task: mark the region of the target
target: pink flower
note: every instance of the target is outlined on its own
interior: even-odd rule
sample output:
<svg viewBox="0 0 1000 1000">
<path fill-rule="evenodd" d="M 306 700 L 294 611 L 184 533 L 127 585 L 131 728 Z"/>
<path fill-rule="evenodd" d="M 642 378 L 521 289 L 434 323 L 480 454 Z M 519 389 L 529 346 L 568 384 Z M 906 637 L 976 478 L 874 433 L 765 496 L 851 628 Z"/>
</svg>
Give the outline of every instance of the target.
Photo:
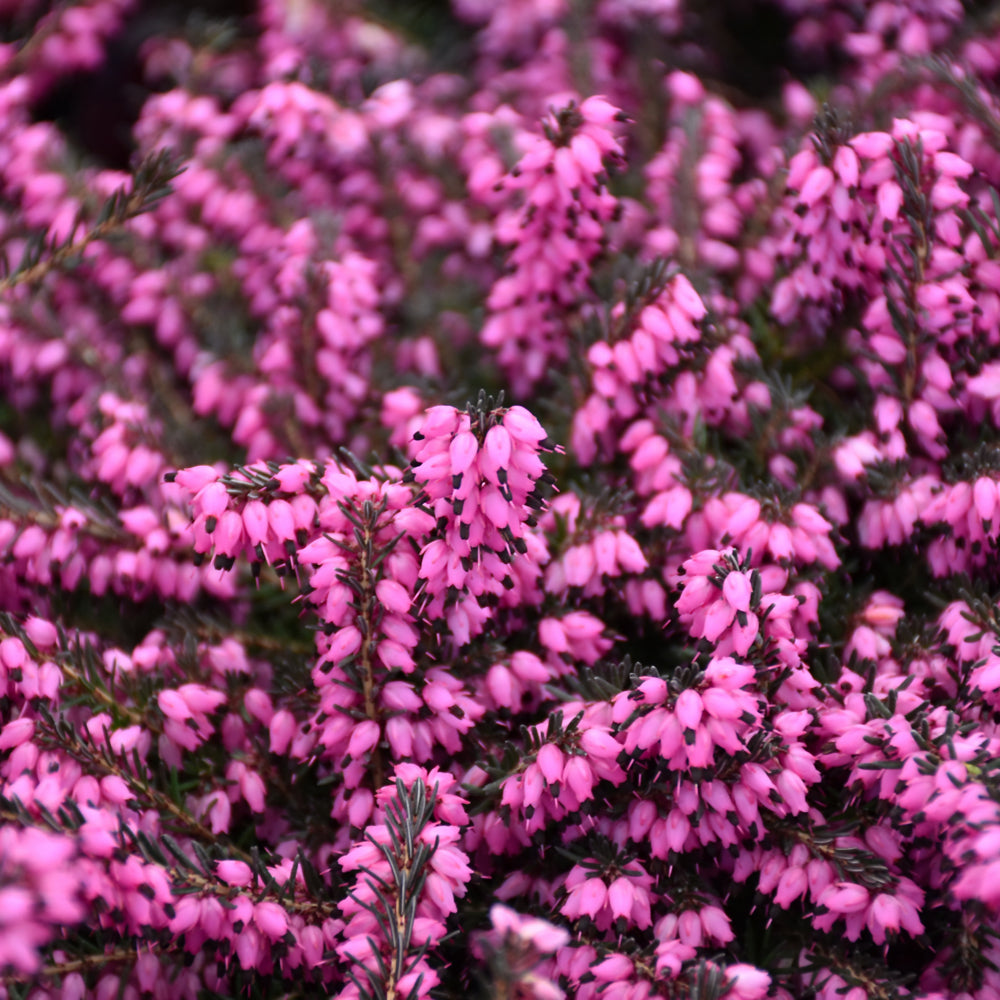
<svg viewBox="0 0 1000 1000">
<path fill-rule="evenodd" d="M 731 927 L 729 919 L 720 907 L 712 905 L 703 906 L 699 913 L 699 918 L 706 936 L 718 943 L 724 945 L 735 939 L 735 935 Z"/>
<path fill-rule="evenodd" d="M 597 915 L 604 907 L 607 901 L 608 891 L 606 885 L 598 878 L 592 877 L 579 882 L 570 892 L 560 911 L 566 916 L 573 920 L 585 915 L 594 920 Z"/>
<path fill-rule="evenodd" d="M 991 401 L 1000 397 L 1000 362 L 994 362 L 983 366 L 979 374 L 968 380 L 966 387 L 969 392 L 984 399 Z"/>
<path fill-rule="evenodd" d="M 848 915 L 866 910 L 869 906 L 870 898 L 868 890 L 861 886 L 850 882 L 838 882 L 826 888 L 820 895 L 817 902 L 828 910 L 836 914 Z"/>
<path fill-rule="evenodd" d="M 288 932 L 288 916 L 284 908 L 274 902 L 264 900 L 255 905 L 253 918 L 255 923 L 264 935 L 271 940 L 279 940 Z"/>
<path fill-rule="evenodd" d="M 697 692 L 692 689 L 687 689 L 678 696 L 675 708 L 678 720 L 683 728 L 689 730 L 696 730 L 701 722 L 703 707 L 702 699 Z"/>
<path fill-rule="evenodd" d="M 7 723 L 0 732 L 0 750 L 8 750 L 21 745 L 32 738 L 35 727 L 34 719 L 20 718 Z"/>
<path fill-rule="evenodd" d="M 759 1000 L 768 995 L 771 983 L 771 977 L 762 970 L 752 966 L 743 964 L 733 964 L 725 967 L 727 990 L 722 996 L 728 1000 Z"/>
<path fill-rule="evenodd" d="M 524 917 L 513 910 L 500 904 L 494 904 L 490 910 L 490 918 L 494 929 L 504 934 L 512 934 L 531 946 L 541 955 L 554 953 L 567 944 L 571 938 L 569 932 L 541 919 Z"/>
<path fill-rule="evenodd" d="M 738 572 L 729 572 L 723 582 L 723 595 L 730 606 L 737 611 L 748 612 L 750 608 L 752 585 L 749 574 Z"/>
<path fill-rule="evenodd" d="M 248 885 L 252 878 L 252 872 L 249 866 L 244 862 L 236 860 L 222 860 L 217 863 L 216 870 L 219 877 L 229 885 L 242 886 Z"/>
</svg>

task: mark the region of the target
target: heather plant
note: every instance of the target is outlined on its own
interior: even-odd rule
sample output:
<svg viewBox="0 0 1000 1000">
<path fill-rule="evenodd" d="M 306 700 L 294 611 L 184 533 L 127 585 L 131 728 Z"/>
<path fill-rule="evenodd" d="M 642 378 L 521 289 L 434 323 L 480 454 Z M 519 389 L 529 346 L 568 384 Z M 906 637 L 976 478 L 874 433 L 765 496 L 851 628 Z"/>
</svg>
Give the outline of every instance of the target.
<svg viewBox="0 0 1000 1000">
<path fill-rule="evenodd" d="M 0 0 L 0 999 L 280 998 L 561 1000 L 997 1000 L 1000 996 L 1000 40 L 996 6 L 983 1 L 455 0 L 449 4 L 261 0 L 250 14 L 217 3 L 192 11 L 135 0 Z"/>
</svg>

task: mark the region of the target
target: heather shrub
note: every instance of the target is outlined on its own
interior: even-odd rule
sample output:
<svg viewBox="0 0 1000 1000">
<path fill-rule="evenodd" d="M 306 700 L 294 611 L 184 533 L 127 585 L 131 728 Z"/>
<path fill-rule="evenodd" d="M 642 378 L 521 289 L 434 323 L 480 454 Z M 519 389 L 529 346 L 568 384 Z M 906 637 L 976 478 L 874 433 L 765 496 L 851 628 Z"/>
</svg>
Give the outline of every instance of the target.
<svg viewBox="0 0 1000 1000">
<path fill-rule="evenodd" d="M 995 5 L 954 0 L 686 0 L 454 0 L 449 4 L 260 0 L 252 12 L 112 0 L 0 0 L 0 999 L 26 1000 L 253 998 L 580 1000 L 1000 999 L 1000 32 Z"/>
</svg>

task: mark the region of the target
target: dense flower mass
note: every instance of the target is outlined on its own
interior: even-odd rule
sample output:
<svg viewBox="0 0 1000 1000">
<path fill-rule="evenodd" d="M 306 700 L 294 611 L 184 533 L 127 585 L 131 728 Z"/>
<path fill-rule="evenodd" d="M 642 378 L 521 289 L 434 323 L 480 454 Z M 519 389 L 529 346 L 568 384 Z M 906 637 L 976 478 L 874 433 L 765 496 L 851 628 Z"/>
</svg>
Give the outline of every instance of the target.
<svg viewBox="0 0 1000 1000">
<path fill-rule="evenodd" d="M 256 998 L 591 1000 L 1000 1000 L 1000 6 L 987 0 L 453 0 L 435 4 L 259 0 L 251 13 L 226 0 L 196 8 L 135 0 L 0 0 L 0 1000 Z"/>
</svg>

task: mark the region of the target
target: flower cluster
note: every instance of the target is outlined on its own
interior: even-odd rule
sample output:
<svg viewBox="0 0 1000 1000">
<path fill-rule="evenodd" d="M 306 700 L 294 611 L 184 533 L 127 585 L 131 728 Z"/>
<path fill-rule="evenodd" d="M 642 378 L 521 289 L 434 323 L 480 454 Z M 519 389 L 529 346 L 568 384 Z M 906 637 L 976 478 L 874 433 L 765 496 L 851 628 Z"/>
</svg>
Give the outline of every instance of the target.
<svg viewBox="0 0 1000 1000">
<path fill-rule="evenodd" d="M 0 964 L 23 973 L 36 973 L 42 964 L 39 949 L 50 941 L 61 924 L 73 924 L 85 918 L 86 909 L 79 897 L 78 868 L 73 864 L 76 846 L 71 838 L 33 828 L 21 829 L 7 824 L 0 832 L 3 861 L 0 867 L 0 902 L 2 906 L 2 932 L 0 950 Z M 21 740 L 16 720 L 4 727 L 0 742 L 6 750 Z"/>
<path fill-rule="evenodd" d="M 524 136 L 522 157 L 500 183 L 506 192 L 525 192 L 523 204 L 501 211 L 495 222 L 495 238 L 510 247 L 509 272 L 498 279 L 485 302 L 489 313 L 481 332 L 482 343 L 494 349 L 515 390 L 522 393 L 538 383 L 550 365 L 566 363 L 567 349 L 566 325 L 586 301 L 585 291 L 591 267 L 606 237 L 604 229 L 615 213 L 618 203 L 605 187 L 605 159 L 616 162 L 623 152 L 610 127 L 622 114 L 601 97 L 590 97 L 578 106 L 572 102 L 543 122 L 543 135 Z"/>
<path fill-rule="evenodd" d="M 428 5 L 257 0 L 252 17 L 228 0 L 187 9 L 137 0 L 0 0 L 0 886 L 0 1000 L 326 996 L 365 1000 L 492 996 L 516 1000 L 999 1000 L 1000 984 L 1000 24 L 993 0 L 754 0 L 732 5 L 669 0 L 460 0 Z"/>
<path fill-rule="evenodd" d="M 459 826 L 435 821 L 435 801 L 439 786 L 427 789 L 428 775 L 406 764 L 397 772 L 396 781 L 378 792 L 380 822 L 367 826 L 363 840 L 338 859 L 344 872 L 359 871 L 356 885 L 340 907 L 347 920 L 338 954 L 351 970 L 353 985 L 342 992 L 345 997 L 379 994 L 426 998 L 441 979 L 425 957 L 446 935 L 446 920 L 457 911 L 456 896 L 463 897 L 472 874 L 466 856 L 457 845 L 462 834 Z M 467 820 L 458 797 L 451 795 L 442 800 L 443 813 L 460 822 Z M 352 969 L 359 967 L 367 983 Z M 455 782 L 447 779 L 446 788 Z"/>
</svg>

